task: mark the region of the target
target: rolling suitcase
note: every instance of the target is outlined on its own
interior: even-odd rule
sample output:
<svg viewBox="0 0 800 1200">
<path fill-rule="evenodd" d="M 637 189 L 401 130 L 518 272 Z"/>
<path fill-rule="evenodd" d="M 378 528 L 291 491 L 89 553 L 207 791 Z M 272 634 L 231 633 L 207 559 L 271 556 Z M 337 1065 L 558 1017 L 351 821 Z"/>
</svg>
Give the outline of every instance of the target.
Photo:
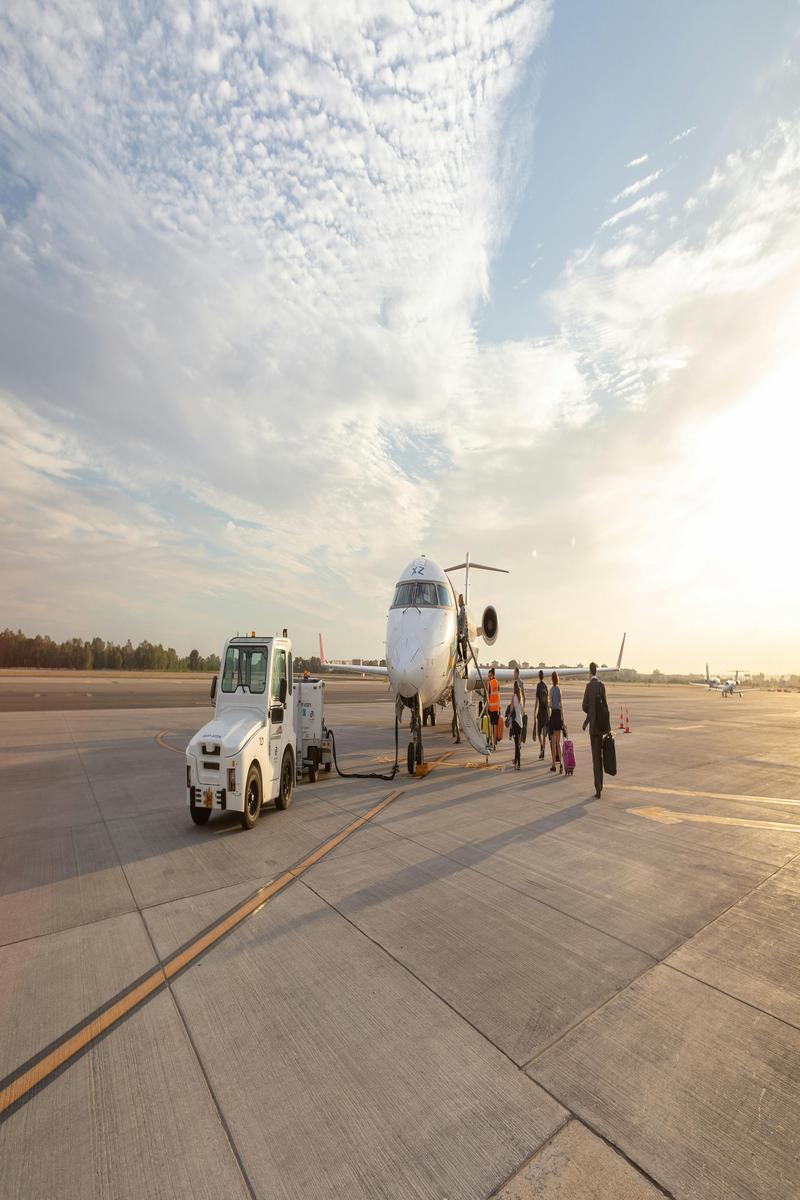
<svg viewBox="0 0 800 1200">
<path fill-rule="evenodd" d="M 575 770 L 576 761 L 573 742 L 569 739 L 565 739 L 563 743 L 563 763 L 565 774 L 571 776 Z"/>
<path fill-rule="evenodd" d="M 504 734 L 504 727 L 505 729 L 504 721 L 502 715 L 498 715 L 498 719 L 496 727 L 496 737 L 498 742 L 502 741 Z"/>
<path fill-rule="evenodd" d="M 603 769 L 606 774 L 614 777 L 617 773 L 616 746 L 613 734 L 609 732 L 602 737 L 601 748 Z"/>
<path fill-rule="evenodd" d="M 521 736 L 521 741 L 524 745 L 527 739 L 528 718 L 527 714 L 524 714 L 523 716 Z"/>
</svg>

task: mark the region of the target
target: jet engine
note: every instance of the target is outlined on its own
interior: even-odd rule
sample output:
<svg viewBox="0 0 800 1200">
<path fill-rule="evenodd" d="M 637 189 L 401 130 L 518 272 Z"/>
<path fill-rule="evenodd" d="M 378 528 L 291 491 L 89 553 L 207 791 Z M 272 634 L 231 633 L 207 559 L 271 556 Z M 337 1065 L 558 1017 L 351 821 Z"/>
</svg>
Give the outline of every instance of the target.
<svg viewBox="0 0 800 1200">
<path fill-rule="evenodd" d="M 490 605 L 484 609 L 481 623 L 477 631 L 477 635 L 483 638 L 487 645 L 493 645 L 497 638 L 499 627 L 497 613 L 494 607 Z"/>
</svg>

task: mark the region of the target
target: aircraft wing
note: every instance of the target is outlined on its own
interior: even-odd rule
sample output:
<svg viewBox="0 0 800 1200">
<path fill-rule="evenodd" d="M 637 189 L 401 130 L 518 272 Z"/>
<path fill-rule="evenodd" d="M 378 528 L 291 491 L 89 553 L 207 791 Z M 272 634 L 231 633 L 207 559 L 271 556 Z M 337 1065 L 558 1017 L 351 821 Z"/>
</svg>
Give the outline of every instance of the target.
<svg viewBox="0 0 800 1200">
<path fill-rule="evenodd" d="M 362 666 L 347 664 L 335 664 L 326 662 L 321 664 L 321 670 L 333 673 L 343 672 L 346 673 L 353 673 L 361 675 L 368 675 L 388 679 L 388 670 L 384 667 L 367 665 Z"/>
<path fill-rule="evenodd" d="M 546 679 L 551 676 L 553 671 L 556 671 L 560 679 L 579 676 L 588 676 L 589 672 L 588 667 L 563 668 L 559 667 L 521 668 L 518 674 L 523 681 L 527 680 L 538 679 L 539 670 L 543 671 Z M 626 635 L 624 633 L 616 665 L 612 667 L 597 667 L 598 676 L 605 674 L 613 674 L 621 669 Z M 512 681 L 514 677 L 514 670 L 510 668 L 495 668 L 495 678 L 500 682 Z"/>
<path fill-rule="evenodd" d="M 386 667 L 374 666 L 361 666 L 349 664 L 335 664 L 329 663 L 325 655 L 323 639 L 320 632 L 319 638 L 321 670 L 357 674 L 364 674 L 379 678 L 388 679 L 388 672 Z"/>
</svg>

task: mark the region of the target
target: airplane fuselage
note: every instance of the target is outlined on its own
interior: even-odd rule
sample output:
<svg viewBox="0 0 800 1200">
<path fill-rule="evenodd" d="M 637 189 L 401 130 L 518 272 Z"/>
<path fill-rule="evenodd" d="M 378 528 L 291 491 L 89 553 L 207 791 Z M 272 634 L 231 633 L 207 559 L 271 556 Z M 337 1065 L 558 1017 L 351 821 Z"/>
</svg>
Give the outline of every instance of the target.
<svg viewBox="0 0 800 1200">
<path fill-rule="evenodd" d="M 409 563 L 398 582 L 387 620 L 386 637 L 386 669 L 392 689 L 403 702 L 414 702 L 417 696 L 422 708 L 429 707 L 445 696 L 451 685 L 456 653 L 457 619 L 455 597 L 447 576 L 433 560 L 421 556 Z"/>
</svg>

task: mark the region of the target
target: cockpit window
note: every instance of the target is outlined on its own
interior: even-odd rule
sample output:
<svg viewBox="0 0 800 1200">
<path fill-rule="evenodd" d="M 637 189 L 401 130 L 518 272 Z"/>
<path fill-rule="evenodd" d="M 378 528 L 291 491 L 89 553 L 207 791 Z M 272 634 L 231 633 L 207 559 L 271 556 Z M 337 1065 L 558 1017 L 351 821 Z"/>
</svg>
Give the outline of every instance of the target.
<svg viewBox="0 0 800 1200">
<path fill-rule="evenodd" d="M 407 607 L 411 605 L 413 601 L 414 583 L 400 583 L 397 587 L 392 607 Z"/>
<path fill-rule="evenodd" d="M 435 607 L 438 603 L 438 597 L 435 583 L 429 582 L 419 582 L 416 586 L 416 590 L 414 602 L 417 607 Z"/>
<path fill-rule="evenodd" d="M 392 605 L 393 608 L 424 607 L 451 607 L 451 601 L 447 585 L 426 581 L 417 582 L 401 582 L 397 586 Z"/>
</svg>

